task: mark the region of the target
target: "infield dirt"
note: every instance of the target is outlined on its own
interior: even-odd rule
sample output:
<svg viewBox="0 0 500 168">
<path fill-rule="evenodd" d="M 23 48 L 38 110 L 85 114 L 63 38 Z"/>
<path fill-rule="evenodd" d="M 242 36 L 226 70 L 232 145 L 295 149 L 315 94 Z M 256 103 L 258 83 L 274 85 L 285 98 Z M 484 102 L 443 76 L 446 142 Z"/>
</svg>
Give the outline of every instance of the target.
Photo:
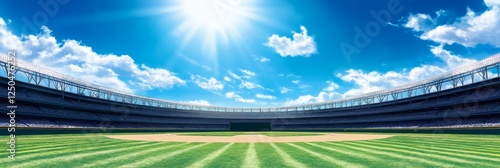
<svg viewBox="0 0 500 168">
<path fill-rule="evenodd" d="M 351 141 L 366 140 L 381 139 L 391 137 L 391 135 L 381 135 L 359 134 L 329 134 L 313 136 L 282 136 L 274 137 L 263 135 L 247 135 L 225 136 L 191 136 L 171 134 L 144 134 L 140 135 L 117 135 L 105 136 L 109 138 L 128 140 L 154 141 L 165 142 L 229 142 L 239 142 L 256 143 L 261 142 L 265 143 L 280 142 L 314 142 L 337 141 Z"/>
</svg>

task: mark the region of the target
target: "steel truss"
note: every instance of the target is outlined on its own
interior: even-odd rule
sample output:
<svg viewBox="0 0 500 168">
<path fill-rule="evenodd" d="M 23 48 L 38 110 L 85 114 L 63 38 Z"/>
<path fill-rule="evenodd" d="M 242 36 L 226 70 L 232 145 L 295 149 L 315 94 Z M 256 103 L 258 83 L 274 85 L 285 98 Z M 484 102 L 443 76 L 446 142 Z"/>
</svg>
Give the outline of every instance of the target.
<svg viewBox="0 0 500 168">
<path fill-rule="evenodd" d="M 479 62 L 473 63 L 432 78 L 389 89 L 373 92 L 352 97 L 324 103 L 320 103 L 291 106 L 256 108 L 240 108 L 213 106 L 195 105 L 145 97 L 140 96 L 129 93 L 122 92 L 94 84 L 38 66 L 32 64 L 21 60 L 17 60 L 17 68 L 15 72 L 16 76 L 20 73 L 25 75 L 27 83 L 46 87 L 62 91 L 63 96 L 65 92 L 74 93 L 80 95 L 106 100 L 131 104 L 163 108 L 219 112 L 295 112 L 336 108 L 359 106 L 393 101 L 436 92 L 446 89 L 450 89 L 495 78 L 500 77 L 499 67 L 500 65 L 500 54 L 487 58 Z M 6 74 L 9 67 L 9 62 L 7 54 L 0 53 L 0 66 L 4 68 Z M 448 85 L 443 88 L 444 83 Z"/>
</svg>

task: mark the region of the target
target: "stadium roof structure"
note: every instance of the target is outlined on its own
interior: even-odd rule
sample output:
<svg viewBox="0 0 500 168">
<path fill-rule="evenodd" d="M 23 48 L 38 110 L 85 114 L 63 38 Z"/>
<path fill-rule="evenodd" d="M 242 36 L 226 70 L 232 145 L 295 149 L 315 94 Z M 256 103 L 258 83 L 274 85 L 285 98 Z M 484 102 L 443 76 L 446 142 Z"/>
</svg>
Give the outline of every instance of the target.
<svg viewBox="0 0 500 168">
<path fill-rule="evenodd" d="M 21 73 L 25 75 L 27 80 L 25 82 L 58 90 L 65 92 L 69 92 L 90 97 L 106 100 L 154 107 L 179 109 L 184 110 L 193 110 L 223 112 L 294 112 L 335 108 L 349 107 L 379 103 L 403 99 L 437 92 L 487 80 L 500 77 L 500 54 L 485 59 L 481 61 L 464 66 L 434 77 L 420 81 L 392 88 L 328 102 L 291 106 L 252 108 L 247 108 L 215 106 L 197 105 L 190 104 L 145 97 L 119 91 L 104 87 L 94 84 L 38 66 L 16 58 L 14 53 L 0 53 L 0 66 L 3 66 L 7 75 L 10 67 L 15 67 L 13 74 Z"/>
</svg>

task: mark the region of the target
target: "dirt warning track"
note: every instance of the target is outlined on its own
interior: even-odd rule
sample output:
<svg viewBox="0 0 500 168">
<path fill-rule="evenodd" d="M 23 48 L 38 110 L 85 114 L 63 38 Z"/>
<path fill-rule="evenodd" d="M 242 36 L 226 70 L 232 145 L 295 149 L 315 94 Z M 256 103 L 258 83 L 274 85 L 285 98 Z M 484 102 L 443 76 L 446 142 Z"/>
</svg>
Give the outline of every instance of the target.
<svg viewBox="0 0 500 168">
<path fill-rule="evenodd" d="M 245 142 L 249 143 L 262 142 L 270 143 L 275 142 L 314 142 L 337 141 L 348 141 L 369 140 L 387 138 L 392 136 L 390 135 L 381 135 L 359 134 L 329 134 L 313 136 L 280 136 L 274 137 L 262 135 L 247 135 L 225 136 L 190 136 L 171 134 L 145 134 L 141 135 L 117 135 L 105 136 L 109 138 L 128 140 L 154 141 L 163 142 L 229 142 Z"/>
</svg>

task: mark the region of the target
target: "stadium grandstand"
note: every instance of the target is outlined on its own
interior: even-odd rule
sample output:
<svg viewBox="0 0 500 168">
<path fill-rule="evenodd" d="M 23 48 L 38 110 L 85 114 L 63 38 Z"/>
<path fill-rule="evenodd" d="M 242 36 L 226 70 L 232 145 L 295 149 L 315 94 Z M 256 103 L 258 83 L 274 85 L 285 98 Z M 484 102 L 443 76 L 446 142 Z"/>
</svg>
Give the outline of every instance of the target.
<svg viewBox="0 0 500 168">
<path fill-rule="evenodd" d="M 483 128 L 500 127 L 500 54 L 475 63 L 459 68 L 429 79 L 389 89 L 328 102 L 293 106 L 254 108 L 241 108 L 197 105 L 150 98 L 126 93 L 96 85 L 19 60 L 15 64 L 16 69 L 15 92 L 17 108 L 16 115 L 17 128 L 94 128 L 105 129 L 110 128 L 141 129 L 192 130 L 240 130 L 244 131 L 275 130 L 297 130 L 371 128 L 387 129 L 392 128 Z M 7 72 L 9 65 L 7 55 L 0 53 L 0 66 L 5 67 L 0 80 L 0 109 L 8 112 L 8 83 Z M 7 115 L 1 115 L 2 120 L 7 119 Z"/>
</svg>

